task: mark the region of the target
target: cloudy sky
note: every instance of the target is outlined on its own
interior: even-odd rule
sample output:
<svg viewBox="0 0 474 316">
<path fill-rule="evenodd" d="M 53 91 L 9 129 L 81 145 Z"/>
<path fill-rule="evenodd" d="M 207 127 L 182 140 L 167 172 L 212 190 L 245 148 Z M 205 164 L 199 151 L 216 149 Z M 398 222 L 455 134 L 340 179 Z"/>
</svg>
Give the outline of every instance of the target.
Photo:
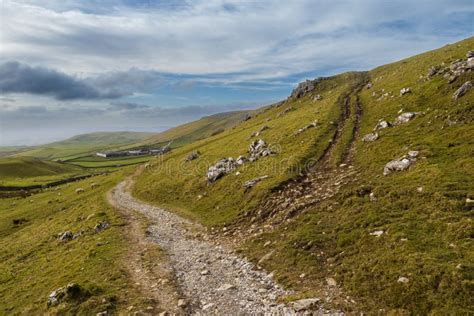
<svg viewBox="0 0 474 316">
<path fill-rule="evenodd" d="M 109 130 L 159 131 L 212 113 L 257 107 L 285 98 L 298 81 L 308 78 L 331 75 L 348 70 L 364 70 L 472 36 L 474 32 L 474 0 L 298 0 L 294 1 L 174 0 L 0 0 L 0 145 L 38 144 L 60 139 L 80 133 Z"/>
</svg>

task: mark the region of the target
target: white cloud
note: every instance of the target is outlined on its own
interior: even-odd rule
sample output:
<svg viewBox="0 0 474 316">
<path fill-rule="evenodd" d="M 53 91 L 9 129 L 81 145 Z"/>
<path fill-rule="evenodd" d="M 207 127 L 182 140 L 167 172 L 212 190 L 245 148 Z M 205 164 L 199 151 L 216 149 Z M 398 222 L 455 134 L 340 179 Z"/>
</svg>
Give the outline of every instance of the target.
<svg viewBox="0 0 474 316">
<path fill-rule="evenodd" d="M 146 10 L 120 5 L 112 6 L 113 1 L 106 1 L 108 12 L 95 1 L 85 1 L 91 4 L 91 12 L 86 13 L 80 10 L 87 6 L 75 1 L 55 2 L 43 8 L 40 1 L 24 1 L 4 0 L 2 4 L 2 37 L 1 54 L 3 59 L 13 59 L 33 64 L 39 64 L 72 73 L 86 73 L 125 70 L 134 67 L 162 72 L 194 74 L 219 74 L 246 72 L 244 79 L 270 79 L 313 70 L 331 65 L 337 68 L 349 62 L 356 67 L 372 67 L 377 62 L 387 61 L 416 52 L 435 47 L 448 39 L 440 34 L 434 38 L 422 30 L 436 22 L 433 18 L 461 12 L 473 12 L 472 1 L 377 1 L 373 0 L 357 1 L 302 0 L 298 1 L 231 1 L 211 0 L 191 1 L 175 10 L 158 6 Z M 396 28 L 380 32 L 380 25 L 402 20 L 412 24 L 410 33 Z"/>
</svg>

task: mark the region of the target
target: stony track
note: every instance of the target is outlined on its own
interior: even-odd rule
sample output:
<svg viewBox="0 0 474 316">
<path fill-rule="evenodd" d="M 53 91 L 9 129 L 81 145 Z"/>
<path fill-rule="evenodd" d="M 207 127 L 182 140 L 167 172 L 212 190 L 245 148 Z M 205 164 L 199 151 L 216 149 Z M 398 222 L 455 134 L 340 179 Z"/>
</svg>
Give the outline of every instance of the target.
<svg viewBox="0 0 474 316">
<path fill-rule="evenodd" d="M 146 216 L 151 223 L 147 231 L 148 238 L 155 242 L 168 254 L 178 285 L 183 296 L 179 302 L 185 314 L 251 315 L 289 315 L 294 314 L 294 310 L 282 304 L 277 303 L 278 297 L 288 293 L 272 280 L 271 276 L 256 267 L 251 263 L 237 255 L 232 251 L 212 241 L 203 227 L 158 207 L 153 206 L 137 200 L 131 196 L 127 188 L 131 185 L 126 180 L 117 185 L 109 194 L 112 204 L 119 208 L 130 212 L 137 211 Z"/>
</svg>

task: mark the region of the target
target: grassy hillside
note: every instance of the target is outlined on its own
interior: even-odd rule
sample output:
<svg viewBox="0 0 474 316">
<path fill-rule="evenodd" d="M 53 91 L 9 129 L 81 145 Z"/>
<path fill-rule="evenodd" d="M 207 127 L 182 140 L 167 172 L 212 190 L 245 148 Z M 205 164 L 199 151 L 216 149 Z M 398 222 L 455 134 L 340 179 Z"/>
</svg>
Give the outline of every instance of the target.
<svg viewBox="0 0 474 316">
<path fill-rule="evenodd" d="M 110 175 L 96 177 L 46 191 L 27 198 L 18 198 L 0 199 L 0 295 L 1 299 L 0 314 L 5 315 L 30 314 L 39 315 L 50 314 L 72 314 L 89 315 L 104 311 L 126 313 L 129 305 L 145 309 L 147 303 L 141 294 L 137 292 L 124 268 L 123 259 L 127 252 L 127 244 L 124 238 L 125 231 L 123 220 L 107 202 L 104 194 L 124 176 L 124 172 L 118 172 Z M 81 289 L 80 295 L 74 299 L 48 309 L 47 302 L 49 293 L 72 282 L 77 283 Z M 68 230 L 77 233 L 82 230 L 84 234 L 73 240 L 61 242 L 57 239 L 58 234 Z M 106 221 L 111 225 L 100 233 L 94 230 L 95 224 Z M 84 188 L 85 192 L 81 194 L 74 192 L 78 188 Z M 91 182 L 99 183 L 99 187 L 91 188 Z"/>
<path fill-rule="evenodd" d="M 115 148 L 140 142 L 148 138 L 153 135 L 153 133 L 131 132 L 96 132 L 98 133 L 93 133 L 78 135 L 63 141 L 37 146 L 30 148 L 24 149 L 16 156 L 25 156 L 36 157 L 46 159 L 69 159 L 78 156 L 85 155 L 99 151 Z"/>
<path fill-rule="evenodd" d="M 464 41 L 363 73 L 347 73 L 322 80 L 311 94 L 266 109 L 251 119 L 215 136 L 189 144 L 154 162 L 137 183 L 135 193 L 138 197 L 169 208 L 214 227 L 226 226 L 226 235 L 233 234 L 245 254 L 256 261 L 273 250 L 273 255 L 262 264 L 268 271 L 274 271 L 277 279 L 296 290 L 295 297 L 320 296 L 327 292 L 326 278 L 330 277 L 343 291 L 333 303 L 348 311 L 364 311 L 372 313 L 467 314 L 474 310 L 472 299 L 474 268 L 472 205 L 466 200 L 474 198 L 474 158 L 473 145 L 474 90 L 470 91 L 456 101 L 451 96 L 467 80 L 474 80 L 474 71 L 464 72 L 451 84 L 441 75 L 427 76 L 431 66 L 448 67 L 457 59 L 466 60 L 466 53 L 474 48 L 474 37 Z M 253 134 L 264 126 L 270 127 L 258 137 L 266 141 L 277 154 L 240 166 L 214 183 L 208 184 L 205 177 L 207 169 L 221 158 L 245 155 Z M 372 131 L 380 118 L 392 122 L 403 112 L 417 112 L 416 117 L 409 122 L 378 131 L 379 139 L 369 143 L 362 142 L 363 136 Z M 409 150 L 419 151 L 419 156 L 409 169 L 383 176 L 384 164 L 406 155 Z M 243 187 L 245 181 L 264 175 L 270 176 L 247 191 Z M 198 159 L 185 163 L 186 156 L 197 149 L 201 154 Z M 317 127 L 308 129 L 296 135 L 296 131 L 314 121 L 318 121 Z M 412 92 L 402 96 L 399 91 L 403 88 L 410 88 Z M 364 88 L 366 82 L 371 82 L 371 88 Z M 323 100 L 313 100 L 319 93 Z M 309 175 L 298 175 L 305 170 Z"/>
<path fill-rule="evenodd" d="M 76 166 L 65 164 L 29 157 L 7 157 L 0 159 L 0 185 L 23 185 L 40 184 L 64 178 L 65 178 L 88 173 L 83 169 Z"/>
<path fill-rule="evenodd" d="M 144 142 L 146 144 L 156 144 L 165 143 L 173 140 L 173 147 L 178 147 L 196 140 L 203 139 L 212 135 L 220 133 L 227 129 L 231 128 L 245 119 L 252 111 L 236 111 L 232 112 L 221 113 L 204 117 L 199 120 L 188 123 L 175 127 L 151 137 Z"/>
</svg>

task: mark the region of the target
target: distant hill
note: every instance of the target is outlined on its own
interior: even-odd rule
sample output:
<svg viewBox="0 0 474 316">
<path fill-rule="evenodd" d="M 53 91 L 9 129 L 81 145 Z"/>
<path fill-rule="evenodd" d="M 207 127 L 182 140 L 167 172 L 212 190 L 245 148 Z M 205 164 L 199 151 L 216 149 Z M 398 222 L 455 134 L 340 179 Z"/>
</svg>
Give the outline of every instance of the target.
<svg viewBox="0 0 474 316">
<path fill-rule="evenodd" d="M 201 119 L 175 127 L 155 135 L 144 141 L 145 144 L 157 144 L 167 142 L 173 140 L 173 147 L 178 147 L 188 143 L 214 135 L 218 134 L 226 130 L 235 126 L 246 119 L 253 111 L 250 110 L 246 111 L 236 111 L 220 113 L 203 117 Z"/>
<path fill-rule="evenodd" d="M 73 165 L 63 164 L 57 162 L 44 160 L 32 157 L 8 157 L 0 159 L 0 185 L 29 185 L 37 183 L 44 183 L 66 177 L 85 174 L 86 172 L 81 168 Z"/>
<path fill-rule="evenodd" d="M 96 133 L 81 134 L 65 140 L 38 146 L 22 148 L 18 149 L 19 153 L 16 153 L 16 156 L 28 156 L 49 159 L 62 159 L 69 158 L 80 155 L 86 155 L 97 151 L 124 146 L 140 142 L 155 134 L 154 133 L 138 132 L 94 132 Z"/>
</svg>

